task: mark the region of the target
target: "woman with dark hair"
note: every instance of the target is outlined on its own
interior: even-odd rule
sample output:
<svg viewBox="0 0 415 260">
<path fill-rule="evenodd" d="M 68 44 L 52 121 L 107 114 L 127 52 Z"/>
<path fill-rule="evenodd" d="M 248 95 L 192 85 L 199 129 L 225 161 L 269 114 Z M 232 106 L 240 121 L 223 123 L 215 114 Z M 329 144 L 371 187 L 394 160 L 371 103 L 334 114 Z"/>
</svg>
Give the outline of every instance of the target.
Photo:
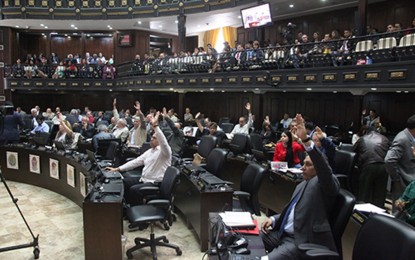
<svg viewBox="0 0 415 260">
<path fill-rule="evenodd" d="M 279 141 L 276 145 L 275 147 L 273 161 L 287 162 L 289 168 L 296 167 L 294 168 L 299 168 L 301 167 L 299 155 L 299 152 L 303 152 L 305 151 L 304 147 L 297 143 L 298 142 L 293 141 L 292 135 L 290 131 L 287 130 L 283 132 Z"/>
<path fill-rule="evenodd" d="M 14 111 L 14 107 L 12 102 L 6 101 L 2 109 L 3 116 L 0 119 L 0 145 L 6 145 L 10 143 L 18 143 L 19 139 L 19 133 L 18 126 L 24 127 L 24 123 L 22 119 L 20 114 Z"/>
</svg>

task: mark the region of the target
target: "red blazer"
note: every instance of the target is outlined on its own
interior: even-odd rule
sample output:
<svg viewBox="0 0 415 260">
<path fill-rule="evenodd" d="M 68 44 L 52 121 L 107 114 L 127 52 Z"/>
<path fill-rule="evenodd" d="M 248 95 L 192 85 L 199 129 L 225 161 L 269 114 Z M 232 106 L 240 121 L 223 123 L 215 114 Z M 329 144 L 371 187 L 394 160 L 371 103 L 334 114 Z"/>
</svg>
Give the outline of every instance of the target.
<svg viewBox="0 0 415 260">
<path fill-rule="evenodd" d="M 280 161 L 284 162 L 285 161 L 286 153 L 286 147 L 284 147 L 282 142 L 278 142 L 275 147 L 273 161 Z M 298 155 L 299 152 L 304 152 L 305 150 L 303 146 L 296 142 L 292 142 L 293 158 L 294 164 L 299 164 L 300 162 Z"/>
</svg>

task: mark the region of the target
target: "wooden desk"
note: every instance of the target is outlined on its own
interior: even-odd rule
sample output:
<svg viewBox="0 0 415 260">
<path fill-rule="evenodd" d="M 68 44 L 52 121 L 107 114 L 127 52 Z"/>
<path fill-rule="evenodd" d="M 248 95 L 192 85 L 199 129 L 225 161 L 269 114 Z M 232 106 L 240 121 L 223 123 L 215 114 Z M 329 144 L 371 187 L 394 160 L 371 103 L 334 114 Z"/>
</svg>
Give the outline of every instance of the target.
<svg viewBox="0 0 415 260">
<path fill-rule="evenodd" d="M 58 154 L 56 151 L 45 151 L 15 146 L 7 146 L 5 147 L 0 147 L 0 163 L 2 172 L 5 179 L 29 184 L 45 188 L 62 195 L 71 200 L 83 209 L 84 231 L 85 259 L 109 260 L 122 259 L 121 237 L 122 231 L 122 207 L 121 200 L 108 202 L 108 201 L 99 202 L 94 200 L 84 200 L 84 195 L 89 193 L 88 184 L 85 176 L 89 175 L 87 165 L 77 161 L 73 157 Z M 50 177 L 50 160 L 54 160 L 58 163 L 59 175 L 58 179 Z M 30 160 L 34 157 L 38 158 L 38 163 L 39 169 L 38 173 L 31 172 Z M 69 184 L 68 175 L 68 171 L 73 166 L 73 186 Z M 13 163 L 13 156 L 17 160 Z"/>
<path fill-rule="evenodd" d="M 215 190 L 201 191 L 197 185 L 195 180 L 183 173 L 180 174 L 180 184 L 177 189 L 174 202 L 176 208 L 181 212 L 185 219 L 188 227 L 191 227 L 195 230 L 200 246 L 202 253 L 208 249 L 208 224 L 209 212 L 221 212 L 225 205 L 232 205 L 232 199 L 233 189 L 222 190 L 216 189 Z"/>
</svg>

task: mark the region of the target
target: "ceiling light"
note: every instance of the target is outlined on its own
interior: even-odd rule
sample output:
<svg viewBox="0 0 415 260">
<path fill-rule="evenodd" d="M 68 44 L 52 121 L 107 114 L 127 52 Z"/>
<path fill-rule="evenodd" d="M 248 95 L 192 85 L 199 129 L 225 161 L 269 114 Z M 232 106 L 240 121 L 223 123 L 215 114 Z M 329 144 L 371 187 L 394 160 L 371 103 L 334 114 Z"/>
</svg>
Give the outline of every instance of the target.
<svg viewBox="0 0 415 260">
<path fill-rule="evenodd" d="M 376 91 L 378 89 L 376 88 L 371 88 L 372 91 Z"/>
<path fill-rule="evenodd" d="M 74 27 L 75 30 L 78 30 L 78 27 Z"/>
<path fill-rule="evenodd" d="M 17 25 L 14 27 L 18 28 L 21 26 Z"/>
<path fill-rule="evenodd" d="M 396 92 L 396 93 L 400 93 L 403 92 L 399 90 L 397 91 Z"/>
<path fill-rule="evenodd" d="M 312 88 L 308 88 L 305 90 L 310 91 L 312 90 Z"/>
<path fill-rule="evenodd" d="M 110 26 L 112 25 L 107 25 L 108 28 L 112 27 Z"/>
<path fill-rule="evenodd" d="M 242 18 L 239 14 L 237 18 L 240 19 Z"/>
<path fill-rule="evenodd" d="M 142 24 L 142 22 L 140 21 L 138 21 L 138 24 Z"/>
<path fill-rule="evenodd" d="M 214 88 L 210 88 L 211 91 L 214 91 Z"/>
<path fill-rule="evenodd" d="M 41 27 L 44 27 L 44 24 L 40 24 Z"/>
<path fill-rule="evenodd" d="M 45 29 L 48 29 L 48 26 L 44 26 Z"/>
<path fill-rule="evenodd" d="M 290 4 L 289 7 L 292 8 L 294 7 L 294 4 Z"/>
<path fill-rule="evenodd" d="M 72 28 L 76 26 L 73 24 L 71 24 L 70 27 L 72 27 Z"/>
<path fill-rule="evenodd" d="M 177 20 L 174 22 L 177 24 L 180 22 Z"/>
<path fill-rule="evenodd" d="M 404 93 L 409 93 L 409 91 L 404 91 Z"/>
<path fill-rule="evenodd" d="M 333 93 L 337 93 L 337 91 L 333 91 Z"/>
<path fill-rule="evenodd" d="M 162 25 L 157 26 L 160 28 L 162 28 Z"/>
</svg>

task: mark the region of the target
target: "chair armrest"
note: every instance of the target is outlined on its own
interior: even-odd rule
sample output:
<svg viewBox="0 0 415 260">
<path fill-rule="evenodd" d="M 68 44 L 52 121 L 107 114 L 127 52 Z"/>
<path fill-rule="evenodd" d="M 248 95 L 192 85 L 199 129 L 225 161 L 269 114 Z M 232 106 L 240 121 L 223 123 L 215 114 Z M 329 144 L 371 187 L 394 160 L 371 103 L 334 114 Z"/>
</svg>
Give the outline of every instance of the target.
<svg viewBox="0 0 415 260">
<path fill-rule="evenodd" d="M 233 195 L 238 197 L 240 198 L 244 198 L 249 199 L 250 197 L 250 193 L 242 191 L 235 191 L 234 190 Z"/>
<path fill-rule="evenodd" d="M 309 243 L 303 243 L 305 244 L 300 244 L 298 247 L 299 250 L 303 251 L 305 255 L 309 258 L 317 259 L 321 258 L 322 259 L 327 259 L 328 257 L 335 259 L 341 259 L 338 253 L 330 250 L 326 247 L 322 245 Z"/>
<path fill-rule="evenodd" d="M 140 188 L 139 191 L 143 196 L 144 197 L 146 197 L 150 195 L 155 195 L 159 193 L 160 192 L 160 188 L 157 186 L 147 186 Z"/>
<path fill-rule="evenodd" d="M 169 206 L 170 205 L 170 201 L 169 200 L 161 199 L 153 199 L 155 200 L 151 200 L 146 204 L 149 205 L 153 205 L 153 206 L 161 208 L 165 208 Z"/>
<path fill-rule="evenodd" d="M 335 174 L 335 176 L 339 179 L 347 179 L 348 177 L 348 175 L 342 174 Z"/>
</svg>

